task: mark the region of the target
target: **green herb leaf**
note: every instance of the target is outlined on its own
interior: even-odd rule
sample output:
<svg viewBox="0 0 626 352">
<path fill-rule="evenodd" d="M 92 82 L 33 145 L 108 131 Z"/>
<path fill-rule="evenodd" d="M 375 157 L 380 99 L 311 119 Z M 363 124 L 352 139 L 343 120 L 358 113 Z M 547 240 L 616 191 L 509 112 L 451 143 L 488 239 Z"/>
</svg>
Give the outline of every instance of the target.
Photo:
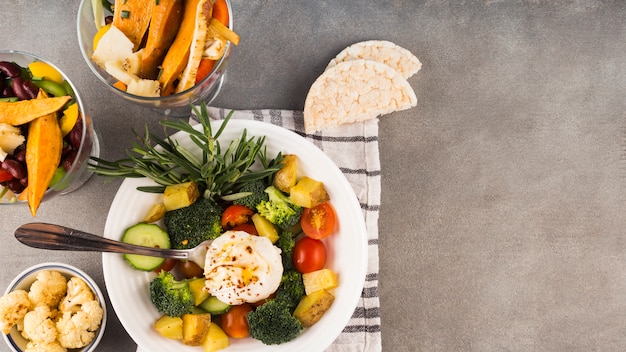
<svg viewBox="0 0 626 352">
<path fill-rule="evenodd" d="M 150 132 L 146 125 L 143 137 L 133 130 L 134 138 L 131 148 L 126 150 L 127 157 L 116 161 L 109 161 L 95 157 L 90 158 L 89 169 L 96 174 L 107 177 L 127 177 L 131 178 L 148 177 L 160 186 L 137 187 L 140 191 L 161 193 L 166 186 L 191 181 L 196 182 L 203 191 L 204 198 L 216 198 L 229 199 L 245 184 L 261 179 L 271 182 L 273 175 L 280 169 L 281 153 L 271 160 L 268 156 L 265 144 L 265 136 L 248 138 L 245 128 L 240 137 L 231 141 L 223 151 L 218 139 L 225 129 L 232 115 L 232 110 L 224 119 L 214 134 L 206 106 L 203 102 L 199 108 L 193 107 L 200 123 L 200 128 L 195 128 L 185 120 L 166 120 L 159 122 L 162 126 L 186 133 L 193 144 L 199 148 L 196 152 L 189 149 L 170 137 L 162 138 Z"/>
</svg>

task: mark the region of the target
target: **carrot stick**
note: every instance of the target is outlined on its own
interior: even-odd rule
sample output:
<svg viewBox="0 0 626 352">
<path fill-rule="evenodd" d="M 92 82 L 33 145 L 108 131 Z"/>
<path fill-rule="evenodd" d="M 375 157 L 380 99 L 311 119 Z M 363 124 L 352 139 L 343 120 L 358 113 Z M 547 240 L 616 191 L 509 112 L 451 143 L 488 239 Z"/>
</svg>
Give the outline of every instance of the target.
<svg viewBox="0 0 626 352">
<path fill-rule="evenodd" d="M 210 74 L 215 64 L 215 60 L 203 58 L 200 62 L 196 77 L 195 84 L 197 84 Z"/>
<path fill-rule="evenodd" d="M 212 17 L 216 19 L 221 22 L 224 26 L 228 26 L 229 19 L 228 8 L 225 0 L 216 0 L 213 6 L 212 15 Z"/>
</svg>

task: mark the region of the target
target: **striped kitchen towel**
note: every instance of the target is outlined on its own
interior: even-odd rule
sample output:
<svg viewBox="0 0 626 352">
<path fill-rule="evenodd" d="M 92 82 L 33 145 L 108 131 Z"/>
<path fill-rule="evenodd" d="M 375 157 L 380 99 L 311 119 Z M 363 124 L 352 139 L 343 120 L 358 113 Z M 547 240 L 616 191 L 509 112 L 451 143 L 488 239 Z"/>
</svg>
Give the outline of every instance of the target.
<svg viewBox="0 0 626 352">
<path fill-rule="evenodd" d="M 310 141 L 326 153 L 335 163 L 344 174 L 352 186 L 360 202 L 364 216 L 368 233 L 368 270 L 360 301 L 350 321 L 341 334 L 326 351 L 333 352 L 345 352 L 349 351 L 360 352 L 381 351 L 381 343 L 378 286 L 379 261 L 378 256 L 378 222 L 381 187 L 381 174 L 378 144 L 378 118 L 365 122 L 345 125 L 320 133 L 304 134 L 303 116 L 301 111 L 267 110 L 248 110 L 234 111 L 232 118 L 262 121 L 274 124 L 293 131 Z M 232 110 L 220 108 L 208 107 L 209 116 L 215 119 L 223 119 Z"/>
<path fill-rule="evenodd" d="M 379 260 L 378 255 L 378 220 L 381 195 L 381 174 L 378 143 L 378 118 L 364 122 L 346 125 L 320 133 L 304 134 L 303 116 L 301 111 L 267 110 L 248 110 L 234 111 L 232 118 L 262 121 L 280 126 L 293 131 L 310 141 L 326 153 L 335 163 L 344 174 L 352 186 L 360 202 L 366 224 L 368 235 L 368 270 L 360 300 L 348 324 L 326 352 L 376 352 L 382 350 L 381 342 L 378 287 Z M 231 109 L 208 107 L 209 115 L 214 119 L 224 119 Z M 197 122 L 192 115 L 190 123 Z M 137 352 L 149 352 L 138 349 Z"/>
</svg>

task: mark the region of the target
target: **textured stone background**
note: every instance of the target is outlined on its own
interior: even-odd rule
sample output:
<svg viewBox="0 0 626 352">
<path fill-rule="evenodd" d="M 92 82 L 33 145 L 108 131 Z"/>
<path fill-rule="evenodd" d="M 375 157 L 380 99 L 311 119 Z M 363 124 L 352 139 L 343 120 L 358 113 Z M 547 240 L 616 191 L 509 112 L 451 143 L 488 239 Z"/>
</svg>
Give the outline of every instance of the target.
<svg viewBox="0 0 626 352">
<path fill-rule="evenodd" d="M 423 63 L 422 71 L 410 79 L 420 101 L 417 108 L 380 118 L 380 148 L 383 171 L 380 228 L 380 286 L 383 351 L 614 351 L 626 348 L 626 267 L 625 212 L 626 140 L 625 107 L 626 79 L 626 10 L 624 1 L 483 1 L 319 0 L 315 1 L 233 0 L 236 28 L 243 40 L 232 54 L 226 86 L 214 105 L 241 109 L 256 108 L 301 109 L 309 86 L 335 54 L 348 45 L 364 39 L 388 39 L 414 52 Z M 79 1 L 63 0 L 47 1 L 3 0 L 3 19 L 0 23 L 0 47 L 39 53 L 53 60 L 72 77 L 92 108 L 106 158 L 120 157 L 131 127 L 140 128 L 147 122 L 156 125 L 154 112 L 121 103 L 90 75 L 76 45 L 75 17 Z M 89 182 L 85 190 L 59 199 L 57 209 L 42 209 L 38 220 L 64 223 L 93 232 L 102 232 L 108 209 L 119 183 Z M 14 259 L 17 245 L 10 241 L 0 248 L 0 257 L 7 271 L 41 261 L 40 252 L 20 249 L 24 255 Z M 134 348 L 113 316 L 104 339 L 110 350 L 130 351 Z M 101 280 L 99 256 L 56 253 L 51 259 L 80 264 Z M 14 228 L 30 220 L 25 211 L 1 210 L 2 235 L 9 238 Z M 4 288 L 15 272 L 8 272 L 0 282 Z M 71 209 L 78 203 L 92 204 L 91 209 Z M 80 216 L 67 219 L 68 208 Z"/>
</svg>

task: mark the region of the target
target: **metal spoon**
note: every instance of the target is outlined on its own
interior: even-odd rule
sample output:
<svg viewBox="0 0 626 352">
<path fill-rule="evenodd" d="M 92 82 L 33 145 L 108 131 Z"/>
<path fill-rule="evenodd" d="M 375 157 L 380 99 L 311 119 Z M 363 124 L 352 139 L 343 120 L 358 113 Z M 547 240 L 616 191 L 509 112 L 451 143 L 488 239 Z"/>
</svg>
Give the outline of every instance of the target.
<svg viewBox="0 0 626 352">
<path fill-rule="evenodd" d="M 78 230 L 58 225 L 46 223 L 29 223 L 21 226 L 15 230 L 15 236 L 18 241 L 31 247 L 43 249 L 58 250 L 86 251 L 107 252 L 144 255 L 165 258 L 169 258 L 193 261 L 203 269 L 207 250 L 212 240 L 205 241 L 193 248 L 184 250 L 155 248 L 129 244 L 113 240 Z"/>
</svg>

